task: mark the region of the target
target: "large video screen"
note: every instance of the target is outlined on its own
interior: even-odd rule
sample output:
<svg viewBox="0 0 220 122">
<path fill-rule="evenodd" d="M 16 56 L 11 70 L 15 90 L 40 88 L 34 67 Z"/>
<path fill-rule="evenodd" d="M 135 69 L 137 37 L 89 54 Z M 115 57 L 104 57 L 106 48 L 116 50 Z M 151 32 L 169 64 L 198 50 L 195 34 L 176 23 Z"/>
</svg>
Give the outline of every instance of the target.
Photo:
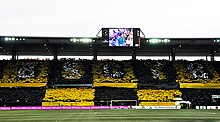
<svg viewBox="0 0 220 122">
<path fill-rule="evenodd" d="M 109 38 L 108 43 L 109 41 L 109 46 L 121 46 L 128 47 L 132 47 L 134 46 L 133 41 L 134 43 L 133 38 L 133 28 L 118 28 L 114 29 L 109 29 Z"/>
</svg>

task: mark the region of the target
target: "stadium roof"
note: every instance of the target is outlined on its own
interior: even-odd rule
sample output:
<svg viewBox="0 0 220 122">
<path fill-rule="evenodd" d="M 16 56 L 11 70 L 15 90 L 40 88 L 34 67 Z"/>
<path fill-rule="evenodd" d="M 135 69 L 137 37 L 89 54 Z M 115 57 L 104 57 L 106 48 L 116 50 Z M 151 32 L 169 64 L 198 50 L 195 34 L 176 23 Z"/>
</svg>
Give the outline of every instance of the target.
<svg viewBox="0 0 220 122">
<path fill-rule="evenodd" d="M 101 38 L 91 37 L 11 37 L 13 36 L 8 37 L 2 36 L 1 39 L 2 47 L 0 50 L 0 55 L 11 55 L 12 50 L 16 50 L 18 55 L 43 55 L 47 56 L 49 55 L 53 56 L 53 50 L 58 48 L 58 55 L 67 56 L 93 56 L 94 47 L 95 41 L 97 45 L 97 56 L 127 56 L 132 55 L 133 48 L 125 47 L 119 48 L 121 47 L 113 47 L 103 46 L 103 41 Z M 151 38 L 141 38 L 141 46 L 138 48 L 136 48 L 136 56 L 169 56 L 172 49 L 174 49 L 177 56 L 204 56 L 209 55 L 211 51 L 214 51 L 216 56 L 220 55 L 219 47 L 220 47 L 219 38 L 165 38 L 171 40 L 167 43 L 163 43 L 161 38 L 152 38 L 160 41 L 151 44 Z"/>
</svg>

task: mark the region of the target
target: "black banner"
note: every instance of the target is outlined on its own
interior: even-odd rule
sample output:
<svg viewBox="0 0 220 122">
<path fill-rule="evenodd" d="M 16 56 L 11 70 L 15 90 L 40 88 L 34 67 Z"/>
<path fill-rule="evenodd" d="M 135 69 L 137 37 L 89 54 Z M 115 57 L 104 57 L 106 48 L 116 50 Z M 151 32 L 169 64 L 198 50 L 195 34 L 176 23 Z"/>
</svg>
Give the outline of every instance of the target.
<svg viewBox="0 0 220 122">
<path fill-rule="evenodd" d="M 158 83 L 138 83 L 138 88 L 150 88 L 165 89 L 179 89 L 180 87 L 179 83 L 175 82 L 162 82 L 164 83 L 160 82 L 156 82 Z"/>
</svg>

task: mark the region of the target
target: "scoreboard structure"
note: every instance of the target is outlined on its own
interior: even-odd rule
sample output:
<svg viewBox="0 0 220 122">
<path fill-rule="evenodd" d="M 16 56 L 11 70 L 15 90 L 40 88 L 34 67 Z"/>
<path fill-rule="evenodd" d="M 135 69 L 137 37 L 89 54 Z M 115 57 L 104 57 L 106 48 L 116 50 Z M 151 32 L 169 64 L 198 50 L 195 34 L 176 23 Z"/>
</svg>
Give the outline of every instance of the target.
<svg viewBox="0 0 220 122">
<path fill-rule="evenodd" d="M 103 42 L 105 46 L 112 47 L 140 47 L 140 28 L 102 28 L 102 37 L 104 40 Z"/>
</svg>

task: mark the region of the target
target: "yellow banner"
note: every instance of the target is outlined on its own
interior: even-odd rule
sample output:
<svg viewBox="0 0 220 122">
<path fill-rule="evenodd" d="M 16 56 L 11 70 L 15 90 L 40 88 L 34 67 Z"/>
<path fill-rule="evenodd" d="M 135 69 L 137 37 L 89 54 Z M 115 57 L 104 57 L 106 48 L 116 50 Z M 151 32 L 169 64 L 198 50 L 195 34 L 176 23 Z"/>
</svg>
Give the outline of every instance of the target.
<svg viewBox="0 0 220 122">
<path fill-rule="evenodd" d="M 100 83 L 94 82 L 93 85 L 95 87 L 111 87 L 124 88 L 137 88 L 137 83 Z"/>
<path fill-rule="evenodd" d="M 47 85 L 47 83 L 0 83 L 0 87 L 42 87 Z"/>
<path fill-rule="evenodd" d="M 191 88 L 206 89 L 220 89 L 220 83 L 180 83 L 180 88 Z"/>
</svg>

